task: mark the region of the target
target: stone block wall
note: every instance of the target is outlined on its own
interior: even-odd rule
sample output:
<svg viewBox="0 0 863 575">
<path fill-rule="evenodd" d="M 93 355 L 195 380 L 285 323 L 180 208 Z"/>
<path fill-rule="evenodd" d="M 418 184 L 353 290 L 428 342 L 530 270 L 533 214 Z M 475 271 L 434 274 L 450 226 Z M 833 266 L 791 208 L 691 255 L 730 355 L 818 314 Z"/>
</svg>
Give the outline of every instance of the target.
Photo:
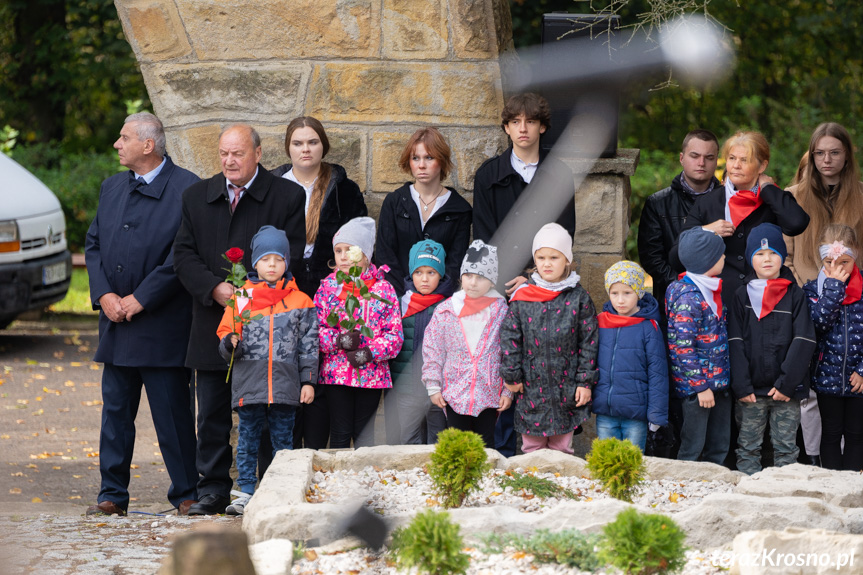
<svg viewBox="0 0 863 575">
<path fill-rule="evenodd" d="M 288 161 L 284 148 L 284 129 L 289 120 L 300 115 L 313 115 L 325 123 L 332 146 L 328 160 L 342 164 L 367 195 L 367 201 L 375 214 L 383 196 L 411 178 L 399 170 L 395 162 L 408 136 L 419 127 L 433 125 L 443 130 L 454 152 L 455 168 L 447 183 L 465 191 L 471 187 L 473 174 L 482 161 L 503 149 L 507 142 L 499 126 L 499 115 L 504 101 L 498 55 L 512 47 L 510 18 L 507 0 L 115 0 L 123 28 L 140 64 L 155 112 L 166 125 L 169 150 L 176 161 L 204 178 L 220 170 L 216 150 L 218 132 L 227 125 L 240 121 L 254 125 L 262 134 L 265 167 L 274 167 Z"/>
<path fill-rule="evenodd" d="M 273 168 L 288 161 L 284 148 L 285 125 L 295 116 L 312 114 L 325 124 L 332 148 L 326 160 L 343 165 L 364 192 L 371 214 L 376 216 L 384 196 L 411 178 L 397 167 L 397 159 L 408 136 L 419 127 L 433 125 L 440 128 L 452 147 L 455 166 L 447 181 L 472 201 L 473 174 L 484 160 L 501 152 L 508 144 L 499 124 L 504 98 L 502 71 L 513 58 L 511 22 L 507 0 L 114 0 L 125 32 L 138 60 L 155 112 L 166 125 L 169 152 L 177 163 L 206 178 L 220 170 L 216 145 L 220 131 L 233 122 L 253 124 L 262 136 L 264 167 Z M 574 248 L 582 277 L 598 306 L 606 299 L 602 279 L 605 269 L 622 255 L 629 221 L 629 178 L 637 165 L 638 150 L 621 150 L 619 157 L 590 163 L 564 159 L 577 172 L 589 172 L 576 193 L 578 225 Z"/>
</svg>

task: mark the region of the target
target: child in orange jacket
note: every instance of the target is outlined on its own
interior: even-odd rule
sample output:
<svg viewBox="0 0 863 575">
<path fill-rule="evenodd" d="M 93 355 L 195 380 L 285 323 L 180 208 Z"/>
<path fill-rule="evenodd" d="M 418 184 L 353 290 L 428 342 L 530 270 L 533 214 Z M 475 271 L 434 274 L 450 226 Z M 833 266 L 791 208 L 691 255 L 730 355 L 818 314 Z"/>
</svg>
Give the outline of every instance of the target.
<svg viewBox="0 0 863 575">
<path fill-rule="evenodd" d="M 287 267 L 289 245 L 285 232 L 270 226 L 263 226 L 252 239 L 252 261 L 256 271 L 250 272 L 243 288 L 250 297 L 236 297 L 235 307 L 227 306 L 217 333 L 220 340 L 219 352 L 228 362 L 234 354 L 231 383 L 232 406 L 239 414 L 239 426 L 237 454 L 238 484 L 241 494 L 226 510 L 227 515 L 242 515 L 255 489 L 258 450 L 264 421 L 268 422 L 274 451 L 292 449 L 294 421 L 298 404 L 312 402 L 318 375 L 318 325 L 315 307 L 309 297 L 299 290 Z M 248 309 L 252 319 L 243 324 L 234 319 Z"/>
</svg>

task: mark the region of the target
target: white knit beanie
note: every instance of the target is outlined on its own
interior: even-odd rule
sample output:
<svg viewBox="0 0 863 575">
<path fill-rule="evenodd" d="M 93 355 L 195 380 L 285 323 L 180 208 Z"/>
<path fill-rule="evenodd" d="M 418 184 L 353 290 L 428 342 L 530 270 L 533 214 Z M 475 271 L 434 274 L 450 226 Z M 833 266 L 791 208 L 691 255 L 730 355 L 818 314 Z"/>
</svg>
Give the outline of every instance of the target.
<svg viewBox="0 0 863 575">
<path fill-rule="evenodd" d="M 359 247 L 365 256 L 371 261 L 373 255 L 375 240 L 375 221 L 370 217 L 357 217 L 344 224 L 336 233 L 333 238 L 333 247 L 341 243 Z"/>
<path fill-rule="evenodd" d="M 551 248 L 563 253 L 566 258 L 568 263 L 572 263 L 573 256 L 572 252 L 573 240 L 565 228 L 556 223 L 550 223 L 543 226 L 537 233 L 534 238 L 532 248 L 532 255 L 542 248 Z"/>
</svg>

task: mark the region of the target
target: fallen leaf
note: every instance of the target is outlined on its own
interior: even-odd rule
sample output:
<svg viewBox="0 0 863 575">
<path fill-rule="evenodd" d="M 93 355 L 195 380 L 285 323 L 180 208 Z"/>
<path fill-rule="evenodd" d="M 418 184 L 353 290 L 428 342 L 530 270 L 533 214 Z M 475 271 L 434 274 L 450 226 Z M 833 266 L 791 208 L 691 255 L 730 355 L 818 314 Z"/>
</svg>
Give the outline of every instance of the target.
<svg viewBox="0 0 863 575">
<path fill-rule="evenodd" d="M 56 351 L 53 353 L 53 357 L 54 357 L 57 359 L 61 359 L 64 357 L 65 353 L 64 351 L 60 350 L 61 351 Z"/>
<path fill-rule="evenodd" d="M 27 405 L 29 404 L 29 400 L 23 399 L 20 399 L 16 400 L 16 403 L 20 405 Z"/>
<path fill-rule="evenodd" d="M 10 439 L 11 437 L 7 434 L 2 434 L 1 436 L 0 434 L 0 439 Z"/>
<path fill-rule="evenodd" d="M 67 387 L 73 387 L 76 385 L 74 381 L 68 380 L 63 384 Z"/>
<path fill-rule="evenodd" d="M 70 366 L 73 367 L 81 367 L 83 364 L 80 362 L 70 362 Z"/>
<path fill-rule="evenodd" d="M 40 498 L 38 497 L 34 497 L 31 499 L 31 503 L 41 503 L 44 501 Z"/>
<path fill-rule="evenodd" d="M 426 501 L 427 506 L 436 506 L 441 504 L 435 499 L 431 498 L 427 498 Z"/>
<path fill-rule="evenodd" d="M 39 409 L 39 410 L 33 412 L 32 415 L 35 416 L 40 416 L 44 414 L 44 410 L 43 409 Z"/>
<path fill-rule="evenodd" d="M 73 495 L 75 496 L 70 496 L 66 499 L 73 500 L 80 500 L 81 498 L 81 496 L 77 495 Z"/>
<path fill-rule="evenodd" d="M 89 368 L 89 369 L 94 370 L 99 370 L 100 368 L 98 364 L 91 364 Z"/>
<path fill-rule="evenodd" d="M 80 475 L 72 475 L 73 478 L 78 479 L 80 479 L 84 476 Z"/>
<path fill-rule="evenodd" d="M 15 472 L 10 474 L 11 476 L 16 477 L 23 477 L 24 475 L 24 473 L 19 471 L 20 472 Z"/>
<path fill-rule="evenodd" d="M 304 556 L 306 560 L 311 561 L 313 561 L 317 559 L 317 554 L 314 550 L 310 549 L 309 549 L 304 552 Z"/>
<path fill-rule="evenodd" d="M 93 457 L 99 457 L 99 453 L 98 452 L 95 452 L 91 453 L 87 453 L 86 457 L 90 458 Z"/>
<path fill-rule="evenodd" d="M 38 365 L 38 362 L 35 360 L 29 359 L 29 358 L 25 360 L 26 365 Z"/>
<path fill-rule="evenodd" d="M 90 407 L 95 406 L 99 406 L 103 404 L 104 403 L 100 400 L 94 400 L 90 401 L 83 401 L 80 403 L 84 406 Z"/>
<path fill-rule="evenodd" d="M 9 491 L 10 494 L 21 494 L 22 492 L 20 488 L 11 488 Z"/>
<path fill-rule="evenodd" d="M 60 470 L 62 469 L 61 466 L 53 466 L 52 469 L 56 470 Z"/>
<path fill-rule="evenodd" d="M 69 412 L 70 410 L 70 408 L 66 407 L 64 408 L 58 408 L 58 412 L 63 413 Z"/>
<path fill-rule="evenodd" d="M 495 492 L 497 491 L 493 492 L 489 495 L 493 497 L 502 495 L 502 493 L 500 492 Z"/>
<path fill-rule="evenodd" d="M 55 371 L 60 372 L 64 371 L 64 368 L 61 366 L 54 366 L 52 369 Z"/>
<path fill-rule="evenodd" d="M 44 399 L 40 396 L 37 396 L 35 399 L 35 401 L 39 401 L 39 402 L 43 400 Z"/>
<path fill-rule="evenodd" d="M 43 392 L 45 393 L 54 394 L 58 396 L 61 395 L 61 391 L 57 390 L 50 389 L 46 387 L 43 387 Z"/>
<path fill-rule="evenodd" d="M 135 464 L 131 464 L 130 467 L 132 469 L 139 469 L 140 467 L 139 465 Z"/>
<path fill-rule="evenodd" d="M 528 554 L 522 551 L 518 551 L 514 553 L 511 555 L 512 559 L 519 560 L 525 558 Z"/>
<path fill-rule="evenodd" d="M 42 374 L 32 374 L 31 378 L 38 380 L 45 380 L 46 378 L 46 376 Z"/>
</svg>

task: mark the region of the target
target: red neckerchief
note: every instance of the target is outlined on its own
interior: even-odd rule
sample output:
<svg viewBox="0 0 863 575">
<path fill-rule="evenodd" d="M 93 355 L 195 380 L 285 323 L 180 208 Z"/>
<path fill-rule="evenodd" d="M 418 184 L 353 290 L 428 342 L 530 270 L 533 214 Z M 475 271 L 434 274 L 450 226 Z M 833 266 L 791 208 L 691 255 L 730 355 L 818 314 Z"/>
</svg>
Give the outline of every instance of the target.
<svg viewBox="0 0 863 575">
<path fill-rule="evenodd" d="M 718 284 L 716 290 L 711 290 L 705 285 L 703 290 L 701 286 L 697 284 L 694 278 L 688 277 L 689 281 L 698 288 L 708 305 L 717 317 L 722 319 L 723 307 L 721 294 L 722 288 L 722 281 L 720 278 L 717 284 Z M 704 291 L 711 291 L 713 305 L 710 305 L 711 301 L 707 301 L 707 297 Z M 679 274 L 678 279 L 681 280 L 685 277 L 687 277 L 687 272 Z"/>
<path fill-rule="evenodd" d="M 729 199 L 728 205 L 732 223 L 736 227 L 754 211 L 763 204 L 760 194 L 755 193 L 750 190 L 738 190 L 736 194 Z"/>
<path fill-rule="evenodd" d="M 772 312 L 776 306 L 786 293 L 792 281 L 782 278 L 768 279 L 764 288 L 760 290 L 754 287 L 751 282 L 747 286 L 747 290 L 752 307 L 759 320 Z"/>
<path fill-rule="evenodd" d="M 488 307 L 499 298 L 495 298 L 486 296 L 481 296 L 477 298 L 471 298 L 466 296 L 464 300 L 464 305 L 458 317 L 464 317 L 472 315 Z"/>
<path fill-rule="evenodd" d="M 532 284 L 522 284 L 513 294 L 510 301 L 546 302 L 552 300 L 558 296 L 560 292 L 548 289 Z"/>
<path fill-rule="evenodd" d="M 359 288 L 352 283 L 346 281 L 343 285 L 337 296 L 340 301 L 345 301 L 349 292 L 358 298 L 362 298 Z M 371 290 L 372 286 L 377 282 L 376 278 L 371 278 L 362 280 L 367 288 Z"/>
<path fill-rule="evenodd" d="M 597 315 L 597 317 L 599 328 L 616 328 L 636 325 L 646 320 L 647 318 L 630 316 L 622 316 L 605 311 L 603 311 Z"/>
<path fill-rule="evenodd" d="M 856 264 L 855 264 L 848 282 L 845 289 L 845 297 L 843 300 L 842 305 L 848 305 L 859 301 L 863 295 L 863 278 Z"/>
<path fill-rule="evenodd" d="M 282 282 L 282 288 L 270 288 L 265 282 L 252 288 L 250 300 L 251 304 L 251 311 L 261 310 L 272 306 L 286 298 L 291 292 L 298 289 L 295 280 L 292 279 L 288 282 Z"/>
<path fill-rule="evenodd" d="M 410 296 L 410 300 L 408 304 L 408 308 L 404 316 L 406 318 L 418 313 L 439 302 L 446 298 L 443 295 L 434 293 L 425 295 L 414 292 L 412 292 Z"/>
</svg>

